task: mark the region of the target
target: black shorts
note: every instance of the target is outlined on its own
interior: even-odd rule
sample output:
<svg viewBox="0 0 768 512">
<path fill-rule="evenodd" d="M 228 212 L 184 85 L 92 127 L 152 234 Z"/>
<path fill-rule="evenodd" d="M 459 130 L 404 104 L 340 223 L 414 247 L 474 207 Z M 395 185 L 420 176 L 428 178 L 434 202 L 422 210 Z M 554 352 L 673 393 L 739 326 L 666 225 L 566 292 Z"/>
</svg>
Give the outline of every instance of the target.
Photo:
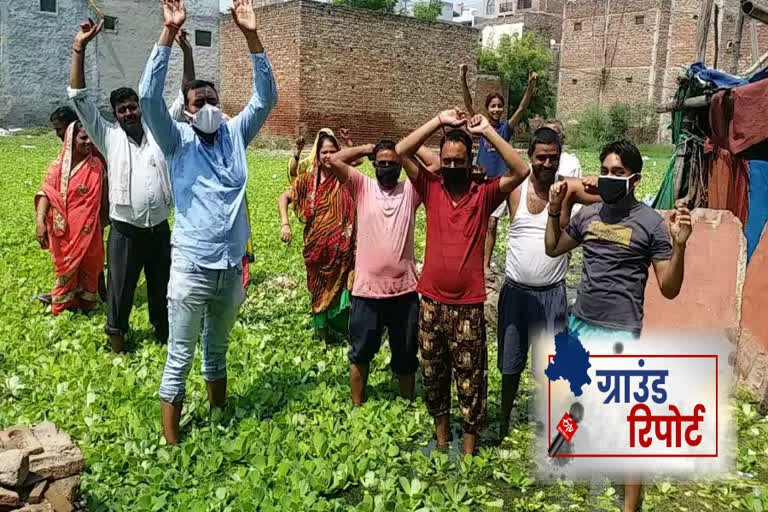
<svg viewBox="0 0 768 512">
<path fill-rule="evenodd" d="M 380 348 L 384 328 L 388 330 L 391 355 L 390 367 L 394 373 L 400 375 L 414 373 L 418 366 L 418 330 L 419 298 L 416 292 L 394 297 L 380 298 L 352 297 L 351 301 L 349 325 L 351 344 L 348 354 L 351 363 L 370 363 Z"/>
</svg>

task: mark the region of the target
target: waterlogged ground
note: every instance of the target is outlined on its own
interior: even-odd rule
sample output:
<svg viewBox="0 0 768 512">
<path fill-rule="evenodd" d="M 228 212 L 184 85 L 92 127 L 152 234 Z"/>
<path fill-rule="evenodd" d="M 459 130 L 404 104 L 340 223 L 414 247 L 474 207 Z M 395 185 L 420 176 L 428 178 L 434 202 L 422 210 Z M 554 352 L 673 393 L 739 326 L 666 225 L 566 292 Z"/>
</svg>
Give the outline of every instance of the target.
<svg viewBox="0 0 768 512">
<path fill-rule="evenodd" d="M 621 489 L 610 484 L 559 482 L 553 486 L 537 480 L 527 452 L 534 433 L 527 423 L 526 408 L 531 381 L 526 377 L 513 431 L 500 445 L 494 436 L 495 421 L 475 457 L 457 458 L 458 443 L 447 454 L 431 451 L 432 424 L 421 398 L 412 404 L 396 398 L 395 387 L 387 367 L 387 349 L 374 362 L 367 404 L 353 409 L 348 399 L 346 350 L 342 345 L 328 350 L 311 337 L 300 242 L 287 247 L 280 242 L 275 199 L 286 184 L 284 158 L 271 153 L 250 153 L 249 195 L 256 249 L 255 282 L 232 334 L 229 354 L 230 404 L 224 415 L 210 415 L 197 361 L 189 382 L 189 400 L 183 416 L 183 445 L 171 449 L 162 441 L 157 390 L 165 357 L 165 347 L 151 342 L 145 295 L 140 290 L 132 319 L 133 352 L 118 357 L 106 350 L 103 307 L 89 316 L 65 314 L 54 319 L 31 298 L 50 287 L 53 274 L 49 256 L 38 248 L 33 236 L 33 197 L 48 165 L 60 149 L 56 140 L 48 135 L 0 137 L 0 426 L 51 420 L 70 433 L 85 453 L 86 465 L 82 487 L 90 510 L 173 511 L 317 510 L 356 511 L 495 511 L 617 510 Z M 743 510 L 759 511 L 768 508 L 768 424 L 765 413 L 744 396 L 734 404 L 739 434 L 738 466 L 730 478 L 679 485 L 661 480 L 648 485 L 644 510 L 662 511 Z M 499 373 L 490 365 L 489 417 L 498 416 Z M 654 193 L 662 174 L 645 172 L 643 193 Z M 578 152 L 588 172 L 597 170 L 595 152 Z M 417 232 L 418 254 L 423 254 L 423 214 Z M 490 360 L 496 359 L 494 335 L 489 336 Z M 666 169 L 666 155 L 656 155 L 658 170 Z M 294 222 L 294 233 L 300 241 L 301 227 Z M 454 420 L 455 438 L 459 437 L 457 416 Z M 500 240 L 497 251 L 500 259 L 504 243 Z"/>
</svg>

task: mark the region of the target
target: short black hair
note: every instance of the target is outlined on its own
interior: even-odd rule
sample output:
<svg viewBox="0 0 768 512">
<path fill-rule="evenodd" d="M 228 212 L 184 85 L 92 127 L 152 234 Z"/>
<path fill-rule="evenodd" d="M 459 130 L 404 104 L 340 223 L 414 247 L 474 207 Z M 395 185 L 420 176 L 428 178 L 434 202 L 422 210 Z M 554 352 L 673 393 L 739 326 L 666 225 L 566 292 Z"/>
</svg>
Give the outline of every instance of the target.
<svg viewBox="0 0 768 512">
<path fill-rule="evenodd" d="M 110 103 L 114 112 L 116 109 L 117 105 L 127 100 L 134 100 L 138 103 L 139 99 L 138 95 L 133 89 L 126 87 L 121 87 L 111 92 L 110 97 Z"/>
<path fill-rule="evenodd" d="M 502 102 L 502 106 L 504 106 L 505 102 L 504 96 L 499 92 L 494 92 L 486 96 L 485 106 L 486 110 L 488 108 L 490 103 L 493 99 L 497 98 Z"/>
<path fill-rule="evenodd" d="M 68 106 L 62 106 L 53 111 L 53 112 L 50 116 L 50 122 L 60 121 L 61 122 L 68 126 L 70 124 L 78 120 L 78 116 L 72 108 Z"/>
<path fill-rule="evenodd" d="M 634 143 L 628 140 L 620 140 L 609 143 L 602 148 L 600 155 L 600 162 L 602 163 L 608 155 L 615 154 L 619 156 L 623 165 L 633 173 L 638 174 L 642 173 L 643 161 L 640 152 Z"/>
<path fill-rule="evenodd" d="M 396 151 L 396 143 L 389 139 L 383 139 L 378 141 L 373 150 L 372 154 L 372 158 L 375 160 L 378 152 L 384 150 L 389 150 Z"/>
<path fill-rule="evenodd" d="M 440 142 L 440 149 L 441 151 L 446 142 L 458 142 L 462 143 L 466 146 L 468 157 L 468 165 L 471 165 L 473 160 L 473 155 L 472 150 L 473 144 L 471 136 L 463 130 L 459 129 L 452 129 L 443 136 Z"/>
<path fill-rule="evenodd" d="M 183 87 L 184 102 L 186 106 L 188 103 L 188 92 L 195 89 L 209 87 L 215 91 L 213 92 L 217 92 L 214 83 L 205 80 L 195 79 L 196 80 L 191 80 L 185 83 Z"/>
<path fill-rule="evenodd" d="M 534 131 L 529 142 L 528 149 L 528 157 L 532 156 L 535 150 L 535 146 L 538 144 L 552 144 L 557 146 L 558 152 L 562 151 L 559 135 L 556 131 L 548 127 L 541 127 Z"/>
</svg>

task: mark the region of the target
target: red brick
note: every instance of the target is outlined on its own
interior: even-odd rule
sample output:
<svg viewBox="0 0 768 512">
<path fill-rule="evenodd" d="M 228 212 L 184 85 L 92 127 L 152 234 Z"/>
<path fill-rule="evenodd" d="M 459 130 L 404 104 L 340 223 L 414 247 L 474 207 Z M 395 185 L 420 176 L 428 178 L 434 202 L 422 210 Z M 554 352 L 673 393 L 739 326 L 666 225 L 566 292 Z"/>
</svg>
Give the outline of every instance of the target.
<svg viewBox="0 0 768 512">
<path fill-rule="evenodd" d="M 400 138 L 443 109 L 464 104 L 457 69 L 462 62 L 470 65 L 470 76 L 474 75 L 478 48 L 479 31 L 472 28 L 314 2 L 293 1 L 257 9 L 261 38 L 274 70 L 278 91 L 278 103 L 265 124 L 264 134 L 296 137 L 301 127 L 306 126 L 310 139 L 323 126 L 337 131 L 342 126 L 349 128 L 355 142 L 373 142 L 382 137 Z M 244 37 L 230 19 L 220 25 L 220 80 L 224 111 L 234 115 L 245 105 L 251 95 L 251 65 Z M 474 80 L 470 78 L 470 87 L 474 89 Z"/>
<path fill-rule="evenodd" d="M 0 487 L 0 507 L 14 507 L 19 505 L 20 501 L 18 493 L 8 489 Z"/>
</svg>

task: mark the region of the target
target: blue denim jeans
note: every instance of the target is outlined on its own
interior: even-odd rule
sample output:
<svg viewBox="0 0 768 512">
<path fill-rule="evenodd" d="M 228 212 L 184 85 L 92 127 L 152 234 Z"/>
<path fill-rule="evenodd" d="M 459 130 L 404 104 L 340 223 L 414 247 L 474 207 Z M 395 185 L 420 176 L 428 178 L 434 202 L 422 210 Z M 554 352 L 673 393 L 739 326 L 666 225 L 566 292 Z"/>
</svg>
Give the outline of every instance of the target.
<svg viewBox="0 0 768 512">
<path fill-rule="evenodd" d="M 180 403 L 184 401 L 186 390 L 186 380 L 194 359 L 195 348 L 202 328 L 202 376 L 207 381 L 220 381 L 226 379 L 226 355 L 228 347 L 228 336 L 244 298 L 244 290 L 242 284 L 242 265 L 223 270 L 204 269 L 189 260 L 178 251 L 173 250 L 168 295 L 169 336 L 168 353 L 159 393 L 162 400 L 171 403 Z"/>
</svg>

